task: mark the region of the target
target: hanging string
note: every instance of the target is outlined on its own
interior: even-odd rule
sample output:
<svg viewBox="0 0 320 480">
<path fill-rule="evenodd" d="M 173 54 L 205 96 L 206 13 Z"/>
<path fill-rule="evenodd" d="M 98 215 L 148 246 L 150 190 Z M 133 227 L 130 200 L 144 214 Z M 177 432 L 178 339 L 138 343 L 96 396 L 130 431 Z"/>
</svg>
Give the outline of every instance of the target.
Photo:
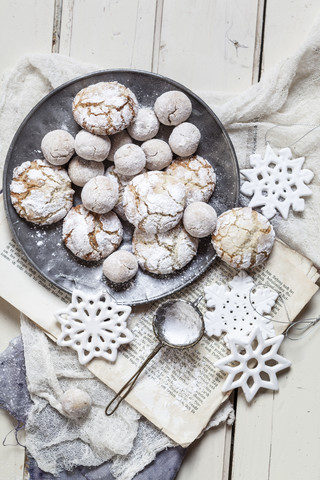
<svg viewBox="0 0 320 480">
<path fill-rule="evenodd" d="M 280 293 L 278 295 L 277 300 L 281 300 L 282 304 L 284 308 L 287 319 L 286 321 L 282 321 L 274 319 L 265 316 L 258 312 L 251 300 L 251 296 L 252 292 L 258 288 L 267 288 L 273 290 L 269 285 L 259 284 L 254 286 L 250 289 L 249 296 L 249 301 L 252 308 L 257 314 L 261 316 L 267 320 L 271 320 L 272 322 L 287 325 L 287 327 L 283 333 L 284 336 L 293 341 L 299 340 L 304 338 L 312 332 L 311 327 L 315 326 L 320 320 L 320 315 L 316 317 L 303 319 L 295 321 L 291 320 L 287 309 L 286 304 Z M 292 335 L 292 329 L 296 329 L 300 334 L 296 337 Z"/>
<path fill-rule="evenodd" d="M 275 126 L 269 128 L 265 133 L 265 145 L 269 144 L 271 143 L 267 140 L 267 136 L 270 131 L 276 128 L 289 128 L 295 126 L 301 126 L 312 127 L 312 128 L 296 140 L 286 147 L 289 148 L 291 147 L 300 141 L 315 130 L 319 128 L 320 126 L 320 125 L 300 124 L 291 124 L 289 125 L 273 125 Z"/>
<path fill-rule="evenodd" d="M 5 437 L 2 443 L 2 444 L 4 447 L 9 446 L 16 446 L 18 445 L 24 448 L 26 448 L 26 446 L 21 443 L 18 438 L 18 432 L 23 429 L 24 429 L 24 425 L 22 422 L 18 422 L 16 427 L 15 427 L 8 432 Z M 15 434 L 16 444 L 6 443 L 8 437 L 14 430 Z"/>
</svg>

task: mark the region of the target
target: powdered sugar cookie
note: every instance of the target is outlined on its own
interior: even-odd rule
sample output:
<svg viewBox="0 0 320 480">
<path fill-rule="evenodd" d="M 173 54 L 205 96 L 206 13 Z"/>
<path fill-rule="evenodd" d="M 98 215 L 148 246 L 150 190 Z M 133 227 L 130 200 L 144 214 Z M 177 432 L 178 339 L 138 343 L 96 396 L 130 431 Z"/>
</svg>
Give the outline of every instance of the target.
<svg viewBox="0 0 320 480">
<path fill-rule="evenodd" d="M 111 143 L 111 148 L 109 154 L 107 158 L 110 162 L 114 162 L 114 155 L 117 150 L 124 145 L 132 143 L 132 140 L 126 130 L 124 130 L 120 132 L 115 134 L 110 137 Z"/>
<path fill-rule="evenodd" d="M 83 159 L 93 161 L 100 162 L 104 161 L 107 157 L 110 151 L 111 147 L 111 142 L 108 136 L 102 136 L 94 135 L 89 132 L 85 130 L 80 130 L 76 135 L 74 144 L 76 153 Z"/>
<path fill-rule="evenodd" d="M 184 212 L 183 219 L 183 223 L 184 227 L 189 234 L 194 237 L 199 238 L 203 238 L 207 236 L 212 234 L 215 229 L 217 221 L 217 215 L 215 209 L 211 206 L 206 203 L 202 202 L 194 202 L 187 206 Z"/>
<path fill-rule="evenodd" d="M 101 82 L 90 85 L 79 92 L 74 99 L 72 108 L 75 121 L 83 128 L 96 135 L 108 135 L 116 133 L 126 128 L 135 118 L 138 108 L 137 100 L 132 91 L 116 81 L 112 82 Z"/>
<path fill-rule="evenodd" d="M 62 168 L 53 166 L 48 163 L 44 160 L 35 160 L 31 162 L 27 161 L 14 169 L 12 181 L 10 187 L 10 194 L 12 203 L 15 209 L 20 216 L 30 222 L 41 225 L 48 225 L 59 221 L 65 216 L 72 206 L 74 192 L 71 187 L 71 182 L 66 171 Z"/>
<path fill-rule="evenodd" d="M 103 267 L 103 272 L 106 277 L 110 280 L 115 283 L 123 283 L 127 282 L 133 278 L 137 274 L 138 268 L 138 262 L 135 256 L 131 252 L 124 250 L 118 250 L 110 255 L 104 260 Z"/>
<path fill-rule="evenodd" d="M 70 159 L 74 153 L 74 139 L 72 135 L 64 130 L 54 130 L 47 133 L 43 138 L 41 144 L 41 149 L 43 154 L 45 158 L 50 164 L 55 165 L 63 165 L 67 163 Z"/>
<path fill-rule="evenodd" d="M 72 182 L 77 186 L 82 187 L 90 180 L 95 177 L 99 175 L 104 175 L 104 167 L 103 163 L 94 161 L 85 160 L 76 155 L 69 163 L 68 168 L 68 174 Z"/>
<path fill-rule="evenodd" d="M 186 192 L 185 186 L 178 180 L 172 176 L 162 172 L 155 171 L 145 173 L 134 177 L 124 190 L 123 201 L 126 217 L 133 225 L 143 231 L 150 233 L 164 232 L 173 228 L 179 221 L 182 217 L 185 204 Z"/>
<path fill-rule="evenodd" d="M 146 165 L 147 169 L 152 170 L 161 170 L 166 167 L 171 163 L 172 159 L 172 152 L 169 146 L 165 141 L 158 139 L 152 139 L 142 143 L 141 147 L 145 154 L 146 158 Z"/>
<path fill-rule="evenodd" d="M 179 223 L 174 229 L 164 233 L 153 234 L 142 232 L 136 228 L 133 237 L 133 253 L 137 256 L 140 267 L 149 272 L 155 274 L 169 274 L 182 268 L 190 262 L 197 252 L 198 243 L 198 239 L 191 237 Z"/>
<path fill-rule="evenodd" d="M 119 193 L 118 185 L 110 178 L 105 176 L 96 176 L 87 182 L 84 186 L 81 193 L 81 199 L 84 207 L 93 212 L 102 214 L 111 211 L 118 201 Z"/>
<path fill-rule="evenodd" d="M 150 108 L 140 108 L 133 122 L 128 127 L 128 132 L 133 139 L 140 141 L 145 141 L 150 139 L 154 137 L 158 133 L 159 127 L 159 121 L 153 110 Z"/>
<path fill-rule="evenodd" d="M 119 193 L 118 201 L 116 205 L 115 205 L 113 209 L 119 217 L 123 219 L 124 220 L 126 220 L 126 217 L 123 204 L 123 195 L 125 187 L 127 186 L 134 177 L 135 176 L 123 176 L 117 173 L 114 166 L 110 166 L 107 170 L 105 175 L 110 178 L 117 184 Z"/>
<path fill-rule="evenodd" d="M 169 138 L 168 142 L 173 152 L 178 155 L 182 157 L 186 157 L 194 154 L 198 147 L 201 138 L 201 134 L 198 128 L 194 125 L 188 122 L 184 122 L 175 127 L 172 132 Z"/>
<path fill-rule="evenodd" d="M 154 110 L 159 120 L 162 124 L 171 126 L 175 126 L 187 120 L 191 114 L 192 110 L 192 106 L 191 102 L 187 96 L 183 92 L 177 91 L 168 91 L 159 96 L 156 101 L 154 105 Z"/>
<path fill-rule="evenodd" d="M 135 144 L 126 144 L 121 147 L 115 152 L 114 159 L 114 164 L 116 172 L 121 175 L 128 176 L 133 176 L 139 174 L 144 168 L 146 164 L 146 158 L 142 148 Z"/>
<path fill-rule="evenodd" d="M 89 212 L 82 204 L 72 208 L 64 220 L 63 225 L 63 240 L 67 248 L 75 255 L 81 259 L 88 261 L 98 261 L 106 257 L 118 248 L 122 240 L 123 230 L 120 220 L 114 212 L 109 212 L 105 214 L 98 214 Z"/>
<path fill-rule="evenodd" d="M 272 249 L 275 237 L 273 228 L 269 221 L 262 215 L 248 207 L 241 208 L 239 207 L 225 212 L 218 217 L 216 229 L 212 237 L 212 243 L 218 256 L 224 261 L 235 268 L 245 269 L 254 267 L 265 261 L 269 255 Z"/>
<path fill-rule="evenodd" d="M 195 155 L 185 159 L 178 158 L 172 162 L 166 170 L 168 174 L 173 176 L 185 185 L 187 190 L 186 206 L 195 201 L 207 202 L 210 198 L 214 190 L 216 181 L 216 176 L 213 168 L 209 162 L 199 155 Z"/>
</svg>

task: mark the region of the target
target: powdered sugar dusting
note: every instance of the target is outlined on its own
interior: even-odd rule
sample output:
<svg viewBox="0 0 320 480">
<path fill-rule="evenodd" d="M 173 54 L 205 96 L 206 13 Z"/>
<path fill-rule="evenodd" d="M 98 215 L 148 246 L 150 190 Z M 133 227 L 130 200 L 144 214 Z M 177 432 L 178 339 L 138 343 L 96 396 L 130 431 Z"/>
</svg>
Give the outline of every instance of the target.
<svg viewBox="0 0 320 480">
<path fill-rule="evenodd" d="M 46 161 L 39 160 L 35 160 L 32 162 L 25 162 L 14 170 L 12 182 L 10 186 L 11 197 L 12 203 L 20 216 L 33 223 L 44 225 L 48 225 L 56 222 L 62 219 L 72 207 L 73 193 L 70 180 L 65 170 L 58 167 L 49 167 Z"/>
</svg>

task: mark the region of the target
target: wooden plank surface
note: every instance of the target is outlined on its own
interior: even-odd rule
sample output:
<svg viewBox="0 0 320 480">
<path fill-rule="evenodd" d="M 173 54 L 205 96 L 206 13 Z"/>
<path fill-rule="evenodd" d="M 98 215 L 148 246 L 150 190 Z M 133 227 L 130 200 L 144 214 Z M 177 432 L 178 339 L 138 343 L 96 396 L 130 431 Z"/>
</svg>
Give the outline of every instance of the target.
<svg viewBox="0 0 320 480">
<path fill-rule="evenodd" d="M 320 448 L 320 418 L 319 414 L 320 392 L 318 369 L 315 365 L 318 357 L 320 337 L 320 323 L 305 337 L 295 342 L 285 338 L 279 353 L 293 362 L 291 369 L 279 375 L 279 392 L 259 392 L 251 404 L 247 404 L 242 394 L 238 395 L 233 455 L 232 480 L 276 480 L 281 479 L 300 480 L 304 478 L 311 480 L 318 480 L 320 476 L 319 452 Z M 320 308 L 320 296 L 319 291 L 300 316 L 301 319 L 319 316 Z"/>
<path fill-rule="evenodd" d="M 264 30 L 264 36 L 263 59 L 262 70 L 269 70 L 278 62 L 291 55 L 301 46 L 306 39 L 309 31 L 314 22 L 320 14 L 320 4 L 318 0 L 280 0 L 267 0 Z"/>
<path fill-rule="evenodd" d="M 71 56 L 82 61 L 99 65 L 105 68 L 130 68 L 151 70 L 153 50 L 154 26 L 156 10 L 156 0 L 119 0 L 115 1 L 97 0 L 86 1 L 76 0 L 65 0 L 63 4 L 60 44 L 60 53 Z"/>
<path fill-rule="evenodd" d="M 1 61 L 0 72 L 2 73 L 6 70 L 12 68 L 23 55 L 34 52 L 41 53 L 50 53 L 52 48 L 52 36 L 53 24 L 54 2 L 51 0 L 0 0 L 0 12 L 1 26 L 0 31 Z"/>
<path fill-rule="evenodd" d="M 259 2 L 252 0 L 241 1 L 235 0 L 197 0 L 164 0 L 162 22 L 160 47 L 158 65 L 154 67 L 157 72 L 174 79 L 189 87 L 197 92 L 220 90 L 227 92 L 240 92 L 251 85 L 256 36 L 256 26 Z"/>
</svg>

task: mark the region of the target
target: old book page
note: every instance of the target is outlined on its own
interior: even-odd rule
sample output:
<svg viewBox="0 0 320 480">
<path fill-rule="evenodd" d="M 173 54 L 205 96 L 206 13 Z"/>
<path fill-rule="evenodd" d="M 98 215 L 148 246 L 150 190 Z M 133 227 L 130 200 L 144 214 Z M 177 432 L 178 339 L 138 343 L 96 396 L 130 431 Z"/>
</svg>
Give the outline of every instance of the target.
<svg viewBox="0 0 320 480">
<path fill-rule="evenodd" d="M 175 441 L 183 446 L 189 445 L 203 430 L 211 417 L 226 397 L 221 391 L 225 375 L 214 367 L 214 362 L 229 352 L 221 339 L 204 337 L 198 344 L 190 349 L 176 351 L 164 346 L 141 375 L 136 385 L 127 397 L 127 401 L 160 429 Z M 70 296 L 62 292 L 41 277 L 24 257 L 12 238 L 6 219 L 1 198 L 0 207 L 0 295 L 36 323 L 54 339 L 59 335 L 60 329 L 53 314 L 70 301 Z M 280 241 L 276 241 L 272 253 L 267 262 L 250 273 L 254 278 L 256 285 L 270 286 L 281 295 L 273 310 L 274 327 L 277 334 L 285 330 L 286 326 L 294 319 L 319 288 L 315 284 L 319 276 L 309 260 L 293 251 Z M 116 363 L 112 364 L 100 359 L 93 360 L 88 367 L 98 378 L 117 392 L 136 371 L 158 343 L 153 332 L 152 323 L 154 312 L 161 301 L 151 305 L 135 308 L 129 319 L 129 327 L 133 332 L 135 337 L 133 341 L 121 349 Z M 204 293 L 204 287 L 214 282 L 225 284 L 236 274 L 235 270 L 217 260 L 201 278 L 174 296 L 193 301 Z M 200 310 L 204 311 L 204 300 L 199 305 Z"/>
</svg>

